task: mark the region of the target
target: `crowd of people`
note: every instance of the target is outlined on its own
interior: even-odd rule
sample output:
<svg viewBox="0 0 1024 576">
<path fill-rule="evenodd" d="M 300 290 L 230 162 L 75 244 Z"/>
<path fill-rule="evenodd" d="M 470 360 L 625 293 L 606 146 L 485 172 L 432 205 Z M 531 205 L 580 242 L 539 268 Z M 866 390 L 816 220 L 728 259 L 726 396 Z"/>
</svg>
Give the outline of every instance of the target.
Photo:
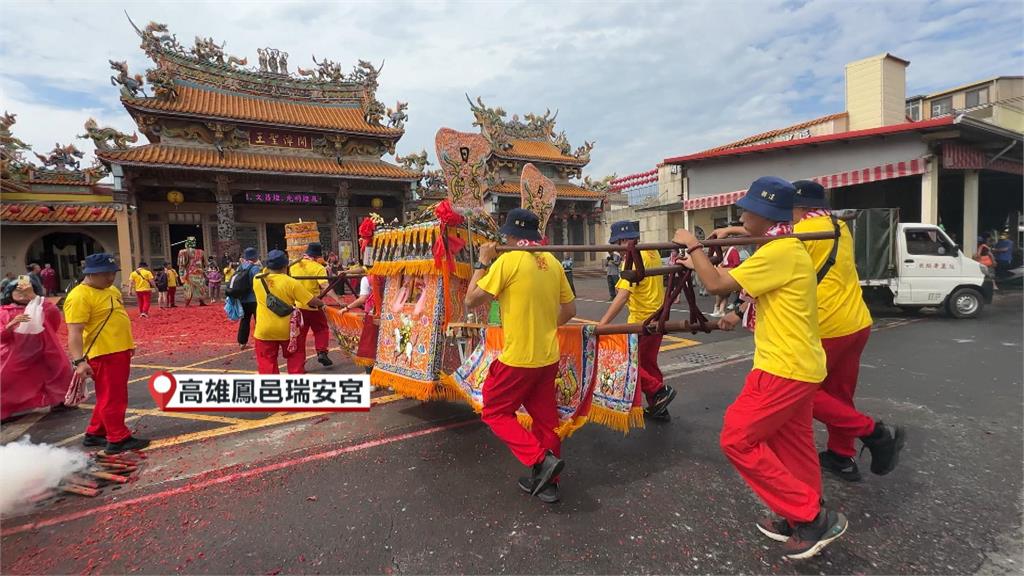
<svg viewBox="0 0 1024 576">
<path fill-rule="evenodd" d="M 815 182 L 758 178 L 737 205 L 744 210 L 740 223 L 715 230 L 709 238 L 781 236 L 753 250 L 733 246 L 713 265 L 700 238 L 685 228 L 675 232 L 672 262 L 691 268 L 703 289 L 717 297 L 713 317 L 722 331 L 742 327 L 754 333 L 754 364 L 738 396 L 725 412 L 719 443 L 727 460 L 775 515 L 757 520 L 756 527 L 767 537 L 784 543 L 786 555 L 795 560 L 812 556 L 847 531 L 847 518 L 823 501 L 821 472 L 852 482 L 863 478 L 854 457 L 858 441 L 871 455 L 871 473 L 884 476 L 895 468 L 906 440 L 904 429 L 860 412 L 854 404 L 860 361 L 873 321 L 862 297 L 855 266 L 851 231 L 830 212 L 823 187 Z M 554 389 L 560 357 L 556 330 L 576 315 L 571 258 L 560 261 L 548 252 L 513 249 L 541 245 L 538 215 L 524 209 L 513 209 L 499 231 L 510 250 L 499 255 L 496 244 L 481 245 L 464 303 L 467 309 L 496 303 L 503 327 L 503 346 L 484 383 L 482 419 L 528 470 L 517 486 L 546 503 L 558 502 L 562 456 Z M 119 268 L 112 254 L 90 254 L 83 264 L 83 278 L 65 297 L 62 313 L 44 297 L 56 294 L 52 267 L 31 266 L 27 274 L 3 280 L 0 313 L 4 417 L 36 408 L 66 409 L 63 398 L 73 377 L 93 379 L 97 398 L 82 444 L 115 453 L 146 448 L 148 440 L 134 437 L 125 424 L 127 389 L 134 343 L 122 291 L 114 284 Z M 258 373 L 277 374 L 282 357 L 289 374 L 305 374 L 306 340 L 311 331 L 316 361 L 329 367 L 330 330 L 324 310 L 329 297 L 346 311 L 374 306 L 368 278 L 332 289 L 327 281 L 353 265 L 313 242 L 294 262 L 282 250 L 272 250 L 261 260 L 255 247 L 246 247 L 237 262 L 191 263 L 186 271 L 165 264 L 153 272 L 145 261 L 127 275 L 127 287 L 137 300 L 140 318 L 148 318 L 154 290 L 160 307 L 176 308 L 176 288 L 186 287 L 186 307 L 195 295 L 200 306 L 223 297 L 231 318 L 238 321 L 237 342 L 242 351 L 252 342 Z M 661 277 L 649 276 L 632 283 L 619 275 L 623 259 L 614 251 L 605 258 L 610 304 L 598 325 L 610 325 L 625 307 L 629 323 L 642 323 L 663 305 L 666 290 Z M 669 407 L 678 392 L 666 384 L 657 361 L 663 334 L 644 332 L 638 338 L 638 383 L 645 400 L 644 417 L 657 422 L 671 422 Z M 1015 247 L 1005 234 L 997 241 L 979 242 L 978 260 L 997 269 L 1008 267 Z M 642 238 L 635 222 L 614 222 L 608 243 L 620 245 Z M 816 451 L 811 421 L 822 421 L 829 432 L 826 448 Z M 640 255 L 647 270 L 663 265 L 658 251 L 644 250 Z M 789 234 L 832 231 L 834 239 L 800 241 Z M 68 327 L 67 354 L 56 337 L 62 320 Z M 533 423 L 526 429 L 515 414 L 523 406 Z M 351 290 L 354 300 L 345 305 L 339 298 Z"/>
</svg>

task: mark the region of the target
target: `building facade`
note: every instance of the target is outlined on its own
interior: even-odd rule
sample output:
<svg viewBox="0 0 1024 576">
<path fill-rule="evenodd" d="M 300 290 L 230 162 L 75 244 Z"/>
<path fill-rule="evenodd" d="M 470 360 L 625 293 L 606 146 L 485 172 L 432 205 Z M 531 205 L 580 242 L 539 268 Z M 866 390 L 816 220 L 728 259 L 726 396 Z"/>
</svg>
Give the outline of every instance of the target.
<svg viewBox="0 0 1024 576">
<path fill-rule="evenodd" d="M 886 53 L 846 65 L 845 111 L 759 134 L 697 153 L 666 158 L 659 168 L 659 195 L 645 206 L 630 208 L 648 230 L 669 230 L 680 224 L 704 233 L 738 219 L 740 210 L 734 205 L 754 179 L 769 174 L 791 179 L 814 179 L 826 186 L 833 206 L 840 208 L 899 207 L 901 220 L 942 224 L 968 254 L 973 253 L 979 232 L 1014 227 L 1022 207 L 1024 137 L 1019 120 L 1024 78 L 1002 77 L 923 97 L 905 98 L 905 71 L 909 62 Z M 987 98 L 989 103 L 968 106 Z M 914 111 L 923 112 L 920 118 L 913 118 Z M 948 97 L 953 105 L 942 104 Z"/>
<path fill-rule="evenodd" d="M 102 165 L 82 168 L 80 162 L 83 155 L 73 144 L 56 146 L 47 155 L 35 154 L 43 166 L 38 166 L 28 161 L 29 146 L 13 135 L 12 128 L 16 121 L 16 114 L 5 113 L 0 123 L 0 240 L 0 271 L 21 274 L 29 263 L 49 264 L 56 270 L 62 288 L 77 279 L 81 272 L 81 263 L 87 254 L 100 251 L 110 252 L 120 257 L 122 269 L 131 267 L 128 219 L 129 206 L 122 202 L 115 202 L 111 187 L 97 183 L 108 174 Z M 90 120 L 86 127 L 95 129 L 95 123 Z"/>
<path fill-rule="evenodd" d="M 322 242 L 345 258 L 356 254 L 355 228 L 360 218 L 374 211 L 389 220 L 401 219 L 422 172 L 383 160 L 384 154 L 393 154 L 407 119 L 404 102 L 389 110 L 376 99 L 379 69 L 363 60 L 348 74 L 331 60 L 315 61 L 315 68 L 290 70 L 287 53 L 273 48 L 259 49 L 258 66 L 247 66 L 249 60 L 229 55 L 211 39 L 197 38 L 195 47 L 182 47 L 162 24 L 151 23 L 139 33 L 141 46 L 154 65 L 143 77 L 130 75 L 124 62 L 111 62 L 121 88 L 121 102 L 149 143 L 141 146 L 106 144 L 96 154 L 112 173 L 114 200 L 135 207 L 130 214 L 132 258 L 156 264 L 172 261 L 187 237 L 195 237 L 197 245 L 218 258 L 237 258 L 242 248 L 252 246 L 262 253 L 285 246 L 284 224 L 301 220 L 318 222 Z"/>
</svg>

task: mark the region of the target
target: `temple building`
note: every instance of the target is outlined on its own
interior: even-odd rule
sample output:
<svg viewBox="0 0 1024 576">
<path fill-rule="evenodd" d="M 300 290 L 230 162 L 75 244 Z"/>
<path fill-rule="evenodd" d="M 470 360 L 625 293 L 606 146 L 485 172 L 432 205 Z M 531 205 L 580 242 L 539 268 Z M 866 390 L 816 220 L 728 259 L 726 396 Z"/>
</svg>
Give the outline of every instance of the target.
<svg viewBox="0 0 1024 576">
<path fill-rule="evenodd" d="M 521 119 L 517 114 L 508 119 L 503 108 L 488 108 L 479 97 L 476 102 L 468 101 L 474 117 L 473 126 L 478 127 L 490 146 L 490 154 L 487 161 L 487 190 L 485 196 L 486 205 L 497 222 L 501 223 L 509 210 L 520 206 L 520 176 L 525 165 L 531 163 L 556 184 L 557 199 L 544 233 L 552 244 L 592 244 L 606 242 L 604 216 L 611 177 L 597 182 L 583 176 L 583 170 L 589 163 L 593 143 L 585 142 L 574 150 L 564 131 L 555 132 L 557 114 L 549 110 L 543 115 L 528 113 Z M 435 170 L 427 175 L 425 198 L 431 200 L 444 198 L 441 180 Z M 600 266 L 600 255 L 589 253 L 574 254 L 579 266 Z"/>
<path fill-rule="evenodd" d="M 149 143 L 134 147 L 97 141 L 97 155 L 113 176 L 113 200 L 135 207 L 130 213 L 132 261 L 146 260 L 152 265 L 170 261 L 187 237 L 196 237 L 197 245 L 218 258 L 237 257 L 242 247 L 256 246 L 261 254 L 285 246 L 285 223 L 316 220 L 323 244 L 345 258 L 355 253 L 354 229 L 361 217 L 373 211 L 388 219 L 401 218 L 423 173 L 381 159 L 392 153 L 404 132 L 406 103 L 400 102 L 391 110 L 376 100 L 379 68 L 363 60 L 346 74 L 338 63 L 314 58 L 315 68 L 290 70 L 287 53 L 273 48 L 259 49 L 257 66 L 227 53 L 211 39 L 197 38 L 194 47 L 186 48 L 161 24 L 151 23 L 139 33 L 142 48 L 155 65 L 144 76 L 130 74 L 125 62 L 111 61 L 123 104 Z"/>
<path fill-rule="evenodd" d="M 16 121 L 16 114 L 5 112 L 0 122 L 0 226 L 2 230 L 2 249 L 0 253 L 0 268 L 4 272 L 23 273 L 28 263 L 49 264 L 57 271 L 62 290 L 80 275 L 82 261 L 88 253 L 105 251 L 127 256 L 130 250 L 127 205 L 114 201 L 111 187 L 97 183 L 108 174 L 102 164 L 82 169 L 80 160 L 85 155 L 73 144 L 57 145 L 46 155 L 34 154 L 43 166 L 32 164 L 25 156 L 31 148 L 12 134 L 12 127 Z M 96 130 L 95 122 L 91 120 L 85 125 L 87 130 Z M 121 267 L 131 267 L 130 260 L 122 258 Z"/>
</svg>

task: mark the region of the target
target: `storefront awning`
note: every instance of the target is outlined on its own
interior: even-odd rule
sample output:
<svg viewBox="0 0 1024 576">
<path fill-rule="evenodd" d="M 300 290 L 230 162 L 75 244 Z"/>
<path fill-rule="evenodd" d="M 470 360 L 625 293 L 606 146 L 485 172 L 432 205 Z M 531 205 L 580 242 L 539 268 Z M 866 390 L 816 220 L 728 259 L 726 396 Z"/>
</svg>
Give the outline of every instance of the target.
<svg viewBox="0 0 1024 576">
<path fill-rule="evenodd" d="M 953 169 L 993 170 L 1020 175 L 1024 175 L 1024 165 L 1018 162 L 998 159 L 994 161 L 990 161 L 987 155 L 981 150 L 963 144 L 952 142 L 945 142 L 942 147 L 942 164 L 944 168 Z"/>
<path fill-rule="evenodd" d="M 925 170 L 926 164 L 924 157 L 910 160 L 889 163 L 877 166 L 810 178 L 815 181 L 830 189 L 922 174 Z M 684 210 L 695 210 L 725 206 L 733 204 L 746 193 L 745 189 L 731 192 L 689 199 L 683 203 Z"/>
</svg>

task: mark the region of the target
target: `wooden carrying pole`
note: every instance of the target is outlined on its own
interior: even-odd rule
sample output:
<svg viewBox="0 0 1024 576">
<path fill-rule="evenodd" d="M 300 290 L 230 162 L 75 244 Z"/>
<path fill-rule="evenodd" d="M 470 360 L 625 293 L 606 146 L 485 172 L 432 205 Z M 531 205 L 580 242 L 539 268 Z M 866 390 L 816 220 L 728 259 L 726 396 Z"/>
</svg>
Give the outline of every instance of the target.
<svg viewBox="0 0 1024 576">
<path fill-rule="evenodd" d="M 600 335 L 623 334 L 640 334 L 644 333 L 644 326 L 639 323 L 633 323 L 631 324 L 614 324 L 600 325 L 595 327 L 595 334 Z M 676 332 L 692 332 L 695 330 L 701 330 L 700 326 L 693 325 L 688 321 L 684 320 L 682 321 L 667 321 L 665 324 L 665 333 Z M 461 329 L 476 330 L 488 327 L 488 324 L 472 323 L 465 323 L 453 322 L 448 324 L 450 329 Z M 709 322 L 705 327 L 710 330 L 718 330 L 717 322 Z M 656 328 L 657 323 L 653 322 L 648 326 L 652 329 Z"/>
<path fill-rule="evenodd" d="M 834 231 L 825 231 L 799 234 L 791 234 L 775 236 L 739 237 L 706 240 L 700 243 L 706 247 L 725 246 L 760 245 L 774 240 L 790 238 L 800 240 L 824 240 L 836 238 Z M 515 246 L 497 246 L 497 252 L 523 251 L 532 252 L 610 252 L 614 251 L 625 252 L 631 248 L 626 244 L 621 245 L 579 245 Z M 634 247 L 639 250 L 669 250 L 685 248 L 673 242 L 658 242 L 653 243 L 638 244 Z"/>
</svg>

